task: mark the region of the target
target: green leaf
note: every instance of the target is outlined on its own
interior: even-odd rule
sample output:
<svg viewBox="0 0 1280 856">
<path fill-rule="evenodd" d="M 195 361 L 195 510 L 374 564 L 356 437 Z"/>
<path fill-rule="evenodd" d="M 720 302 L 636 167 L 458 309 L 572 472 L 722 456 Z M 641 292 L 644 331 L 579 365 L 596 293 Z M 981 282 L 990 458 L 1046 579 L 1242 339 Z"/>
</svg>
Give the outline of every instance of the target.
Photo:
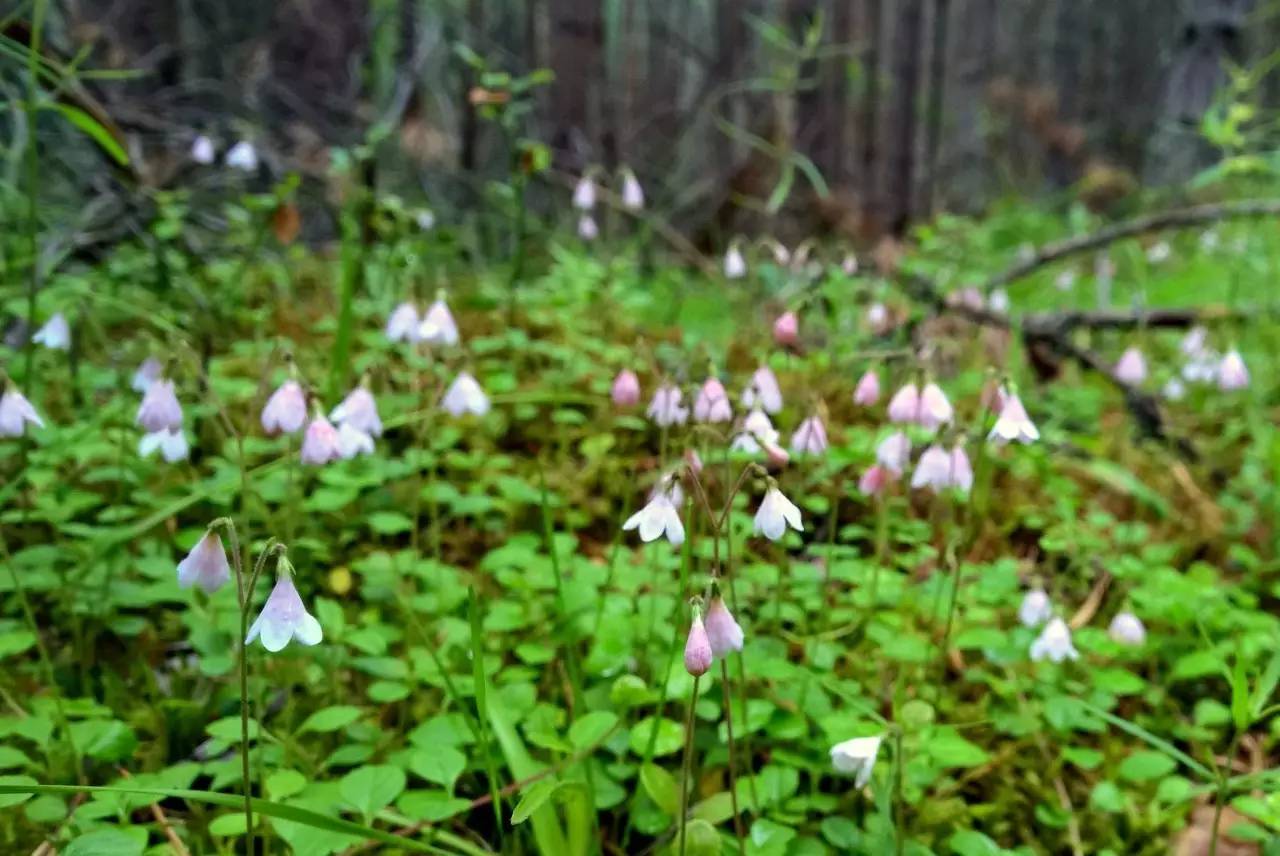
<svg viewBox="0 0 1280 856">
<path fill-rule="evenodd" d="M 61 114 L 65 119 L 91 139 L 119 164 L 126 167 L 129 163 L 128 154 L 111 133 L 100 123 L 85 111 L 72 105 L 59 102 L 43 102 L 40 106 L 46 109 L 52 109 Z"/>
<path fill-rule="evenodd" d="M 975 830 L 961 830 L 952 835 L 948 842 L 950 852 L 956 856 L 998 856 L 1005 851 L 994 841 L 984 834 Z"/>
<path fill-rule="evenodd" d="M 677 815 L 679 811 L 680 799 L 678 785 L 672 774 L 657 765 L 650 763 L 641 767 L 639 778 L 640 782 L 646 793 L 661 810 L 668 815 L 673 816 Z"/>
<path fill-rule="evenodd" d="M 656 732 L 654 740 L 653 757 L 660 757 L 674 753 L 680 750 L 683 744 L 683 728 L 681 724 L 670 719 L 651 717 L 646 717 L 633 727 L 630 734 L 629 744 L 632 752 L 639 756 L 643 757 L 651 737 Z"/>
<path fill-rule="evenodd" d="M 695 818 L 687 823 L 685 833 L 685 853 L 689 856 L 720 856 L 722 849 L 720 837 L 712 825 L 703 819 Z"/>
<path fill-rule="evenodd" d="M 1121 763 L 1118 771 L 1121 778 L 1133 782 L 1140 782 L 1153 780 L 1167 775 L 1175 770 L 1177 765 L 1175 761 L 1165 754 L 1151 750 L 1140 750 L 1132 754 Z"/>
<path fill-rule="evenodd" d="M 358 768 L 345 775 L 340 783 L 340 791 L 344 800 L 359 811 L 365 818 L 369 818 L 393 802 L 406 787 L 406 774 L 398 767 L 387 765 L 371 765 Z"/>
<path fill-rule="evenodd" d="M 563 784 L 555 779 L 545 778 L 536 782 L 523 792 L 512 813 L 510 822 L 514 825 L 521 824 L 548 801 L 554 792 Z"/>
<path fill-rule="evenodd" d="M 452 792 L 457 779 L 466 768 L 466 756 L 454 747 L 441 745 L 430 749 L 423 749 L 414 753 L 410 761 L 410 770 L 425 780 L 441 785 L 450 792 Z"/>
<path fill-rule="evenodd" d="M 346 820 L 328 816 L 306 808 L 252 797 L 251 806 L 254 813 L 364 840 L 380 842 L 414 852 L 451 855 L 451 851 L 426 843 Z M 24 800 L 4 802 L 3 796 L 29 796 L 33 794 L 73 794 L 79 792 L 102 794 L 134 794 L 207 803 L 233 809 L 242 809 L 244 799 L 238 795 L 188 789 L 148 788 L 121 786 L 42 785 L 27 777 L 0 777 L 0 805 L 13 805 Z M 448 841 L 452 837 L 442 831 L 435 831 L 437 840 Z"/>
<path fill-rule="evenodd" d="M 73 840 L 61 851 L 63 856 L 141 856 L 147 845 L 147 834 L 145 829 L 129 827 L 127 832 L 123 829 L 100 829 L 82 835 Z"/>
<path fill-rule="evenodd" d="M 618 717 L 615 713 L 608 711 L 593 711 L 575 721 L 569 730 L 569 739 L 577 749 L 583 749 L 598 744 L 618 723 Z"/>
<path fill-rule="evenodd" d="M 315 732 L 327 733 L 335 731 L 350 725 L 360 718 L 363 712 L 360 708 L 354 706 L 340 705 L 327 707 L 317 711 L 309 716 L 298 729 L 298 733 Z"/>
<path fill-rule="evenodd" d="M 984 750 L 957 734 L 945 731 L 935 734 L 924 742 L 925 752 L 943 767 L 972 767 L 985 763 L 989 756 Z"/>
<path fill-rule="evenodd" d="M 1125 807 L 1123 794 L 1115 783 L 1110 781 L 1102 781 L 1095 786 L 1090 797 L 1090 805 L 1101 811 L 1111 813 L 1122 813 Z"/>
</svg>

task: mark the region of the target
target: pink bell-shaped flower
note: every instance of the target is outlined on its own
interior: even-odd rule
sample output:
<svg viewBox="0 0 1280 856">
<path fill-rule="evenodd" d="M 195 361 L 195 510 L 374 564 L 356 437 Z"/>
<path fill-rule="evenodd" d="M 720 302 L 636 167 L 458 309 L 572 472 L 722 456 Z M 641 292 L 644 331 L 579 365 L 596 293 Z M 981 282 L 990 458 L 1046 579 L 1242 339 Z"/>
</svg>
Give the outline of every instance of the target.
<svg viewBox="0 0 1280 856">
<path fill-rule="evenodd" d="M 1029 628 L 1035 628 L 1047 622 L 1053 615 L 1053 608 L 1049 597 L 1043 589 L 1036 588 L 1026 593 L 1019 607 L 1018 614 L 1020 623 Z"/>
<path fill-rule="evenodd" d="M 163 429 L 159 431 L 145 434 L 139 441 L 138 451 L 141 457 L 148 457 L 158 451 L 167 463 L 175 463 L 188 458 L 189 448 L 185 435 L 179 427 L 178 429 Z"/>
<path fill-rule="evenodd" d="M 374 397 L 366 386 L 360 385 L 349 392 L 342 402 L 330 412 L 330 420 L 339 425 L 349 425 L 354 429 L 370 436 L 380 436 L 383 428 Z"/>
<path fill-rule="evenodd" d="M 405 301 L 399 304 L 389 317 L 385 329 L 385 335 L 392 342 L 417 342 L 419 338 L 419 329 L 421 322 L 417 309 L 412 302 Z"/>
<path fill-rule="evenodd" d="M 693 619 L 684 650 L 684 662 L 687 672 L 694 677 L 698 677 L 710 670 L 714 656 L 712 647 L 700 613 L 695 606 Z"/>
<path fill-rule="evenodd" d="M 583 174 L 575 185 L 572 201 L 573 207 L 585 212 L 594 209 L 596 202 L 596 188 L 594 182 L 589 174 Z"/>
<path fill-rule="evenodd" d="M 800 511 L 778 488 L 770 479 L 771 483 L 754 518 L 754 530 L 756 534 L 762 534 L 770 540 L 776 541 L 782 538 L 789 526 L 796 531 L 803 531 Z"/>
<path fill-rule="evenodd" d="M 1017 394 L 1002 390 L 1000 396 L 1002 402 L 999 416 L 989 435 L 989 439 L 999 445 L 1014 441 L 1028 444 L 1040 439 L 1038 430 L 1027 414 Z"/>
<path fill-rule="evenodd" d="M 785 347 L 794 346 L 798 340 L 798 317 L 794 311 L 787 311 L 778 317 L 773 326 L 773 337 L 776 344 Z"/>
<path fill-rule="evenodd" d="M 268 434 L 284 433 L 291 434 L 301 430 L 306 421 L 307 413 L 306 398 L 301 386 L 297 381 L 290 379 L 281 384 L 269 398 L 261 413 L 261 424 Z"/>
<path fill-rule="evenodd" d="M 250 627 L 245 640 L 247 646 L 260 637 L 265 649 L 271 652 L 279 652 L 293 639 L 304 645 L 313 646 L 322 641 L 323 632 L 320 624 L 306 609 L 292 580 L 293 566 L 282 555 L 279 560 L 277 581 L 260 614 Z"/>
<path fill-rule="evenodd" d="M 655 393 L 646 411 L 648 416 L 660 427 L 667 427 L 679 424 L 684 424 L 688 418 L 688 410 L 680 405 L 682 394 L 678 387 L 668 383 L 662 385 Z"/>
<path fill-rule="evenodd" d="M 173 381 L 161 378 L 153 382 L 147 389 L 136 415 L 136 422 L 148 433 L 163 431 L 182 430 L 182 410 L 175 393 Z"/>
<path fill-rule="evenodd" d="M 628 369 L 623 369 L 616 376 L 612 384 L 611 393 L 613 403 L 617 409 L 627 409 L 635 406 L 639 403 L 641 395 L 639 380 L 635 372 Z"/>
<path fill-rule="evenodd" d="M 921 456 L 914 471 L 911 482 L 911 487 L 917 489 L 927 487 L 939 493 L 952 485 L 952 458 L 941 446 L 931 445 Z"/>
<path fill-rule="evenodd" d="M 1073 647 L 1070 628 L 1062 618 L 1054 617 L 1046 624 L 1040 635 L 1033 643 L 1030 649 L 1030 655 L 1033 661 L 1049 660 L 1055 663 L 1060 663 L 1067 659 L 1074 660 L 1079 659 L 1079 652 Z"/>
<path fill-rule="evenodd" d="M 70 349 L 71 339 L 71 334 L 68 322 L 62 313 L 58 312 L 51 316 L 45 324 L 33 335 L 32 340 L 52 350 L 59 350 L 66 351 Z"/>
<path fill-rule="evenodd" d="M 819 416 L 815 414 L 805 419 L 796 430 L 791 439 L 791 451 L 798 455 L 813 455 L 818 456 L 824 454 L 828 447 L 828 439 L 824 424 Z"/>
<path fill-rule="evenodd" d="M 197 585 L 209 594 L 213 594 L 229 580 L 231 572 L 219 533 L 209 528 L 188 554 L 177 566 L 177 578 L 179 587 L 184 589 Z"/>
<path fill-rule="evenodd" d="M 362 454 L 368 455 L 374 452 L 374 441 L 371 435 L 355 427 L 349 422 L 344 422 L 338 428 L 337 432 L 339 456 L 343 459 L 352 459 Z"/>
<path fill-rule="evenodd" d="M 594 241 L 599 235 L 599 228 L 597 223 L 592 215 L 584 213 L 579 217 L 577 225 L 577 234 L 580 239 L 587 242 Z"/>
<path fill-rule="evenodd" d="M 334 427 L 321 413 L 317 412 L 307 426 L 300 452 L 300 459 L 303 464 L 319 466 L 329 463 L 342 457 L 338 432 Z"/>
<path fill-rule="evenodd" d="M 1117 363 L 1114 370 L 1115 377 L 1122 383 L 1131 386 L 1141 385 L 1147 377 L 1147 368 L 1145 359 L 1141 351 L 1134 345 L 1126 349 Z"/>
<path fill-rule="evenodd" d="M 1222 359 L 1217 368 L 1217 378 L 1219 389 L 1223 391 L 1234 391 L 1248 387 L 1250 380 L 1250 375 L 1240 354 L 1237 350 L 1231 349 Z"/>
<path fill-rule="evenodd" d="M 874 370 L 867 370 L 860 378 L 853 394 L 853 400 L 855 404 L 866 407 L 876 404 L 880 396 L 880 387 L 878 376 Z"/>
<path fill-rule="evenodd" d="M 153 382 L 162 377 L 163 368 L 159 360 L 153 357 L 148 357 L 138 367 L 131 379 L 131 387 L 134 391 L 144 394 Z"/>
<path fill-rule="evenodd" d="M 895 476 L 893 472 L 877 464 L 867 469 L 859 480 L 858 488 L 861 493 L 868 496 L 878 496 Z"/>
<path fill-rule="evenodd" d="M 460 340 L 459 330 L 445 300 L 444 292 L 440 291 L 419 324 L 418 333 L 420 340 L 431 345 L 440 345 L 453 346 L 458 344 Z"/>
<path fill-rule="evenodd" d="M 974 475 L 971 464 L 962 444 L 956 443 L 951 452 L 951 482 L 953 486 L 965 493 L 969 492 L 973 486 Z"/>
<path fill-rule="evenodd" d="M 700 389 L 694 403 L 693 416 L 696 421 L 711 423 L 726 422 L 732 420 L 732 411 L 726 391 L 722 383 L 717 378 L 709 377 Z"/>
<path fill-rule="evenodd" d="M 890 400 L 887 409 L 888 418 L 892 422 L 902 424 L 913 423 L 917 421 L 920 409 L 920 393 L 914 383 L 908 383 L 899 389 Z"/>
<path fill-rule="evenodd" d="M 731 244 L 725 254 L 723 265 L 723 271 L 726 279 L 741 279 L 747 272 L 747 267 L 745 259 L 737 243 Z"/>
<path fill-rule="evenodd" d="M 705 628 L 713 654 L 722 658 L 733 651 L 742 651 L 744 640 L 743 631 L 719 595 L 715 594 L 712 598 L 705 619 Z"/>
<path fill-rule="evenodd" d="M 896 476 L 901 476 L 909 460 L 911 448 L 910 440 L 904 432 L 898 430 L 881 441 L 877 447 L 876 452 L 877 463 L 886 470 Z"/>
<path fill-rule="evenodd" d="M 1121 644 L 1135 647 L 1143 645 L 1146 641 L 1147 633 L 1144 624 L 1134 613 L 1127 611 L 1121 611 L 1114 616 L 1108 627 L 1108 635 L 1114 641 Z"/>
<path fill-rule="evenodd" d="M 25 432 L 26 425 L 30 424 L 43 428 L 44 423 L 34 408 L 16 386 L 9 382 L 0 398 L 0 437 L 21 437 Z"/>
<path fill-rule="evenodd" d="M 936 429 L 952 420 L 954 411 L 945 394 L 937 384 L 931 382 L 924 386 L 919 397 L 919 410 L 917 416 L 917 421 L 919 425 L 927 429 Z"/>
<path fill-rule="evenodd" d="M 643 209 L 645 204 L 644 192 L 634 172 L 628 168 L 624 168 L 622 172 L 622 184 L 621 199 L 623 207 L 630 211 L 639 211 Z"/>
<path fill-rule="evenodd" d="M 656 540 L 665 534 L 672 546 L 680 547 L 685 537 L 685 531 L 679 516 L 677 505 L 674 497 L 679 485 L 668 475 L 656 488 L 648 503 L 641 509 L 629 517 L 623 526 L 623 531 L 639 530 L 639 535 L 642 541 L 647 543 Z"/>
<path fill-rule="evenodd" d="M 777 377 L 767 365 L 760 365 L 753 374 L 750 382 L 743 392 L 740 400 L 743 406 L 749 409 L 757 405 L 767 413 L 777 413 L 783 408 L 783 400 Z"/>
<path fill-rule="evenodd" d="M 489 399 L 473 376 L 464 371 L 459 373 L 442 400 L 442 407 L 453 416 L 459 417 L 467 413 L 483 417 L 490 409 Z"/>
</svg>

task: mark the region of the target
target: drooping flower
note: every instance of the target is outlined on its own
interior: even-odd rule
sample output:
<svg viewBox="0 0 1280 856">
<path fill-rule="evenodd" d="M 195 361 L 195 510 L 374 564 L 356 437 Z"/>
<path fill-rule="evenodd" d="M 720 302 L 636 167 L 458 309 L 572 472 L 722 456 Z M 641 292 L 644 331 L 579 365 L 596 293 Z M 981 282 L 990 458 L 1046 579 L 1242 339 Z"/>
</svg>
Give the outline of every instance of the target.
<svg viewBox="0 0 1280 856">
<path fill-rule="evenodd" d="M 1132 386 L 1142 385 L 1147 376 L 1147 368 L 1145 359 L 1141 351 L 1135 346 L 1130 346 L 1124 352 L 1114 368 L 1114 376 L 1122 383 Z"/>
<path fill-rule="evenodd" d="M 698 677 L 710 670 L 714 656 L 711 644 L 701 616 L 696 607 L 693 617 L 684 652 L 684 662 L 687 672 L 694 677 Z"/>
<path fill-rule="evenodd" d="M 1143 623 L 1133 612 L 1123 611 L 1115 615 L 1109 625 L 1108 634 L 1112 640 L 1123 645 L 1140 646 L 1146 642 L 1146 629 Z"/>
<path fill-rule="evenodd" d="M 787 311 L 778 317 L 773 326 L 773 339 L 779 345 L 785 347 L 793 346 L 798 340 L 798 317 L 794 311 Z"/>
<path fill-rule="evenodd" d="M 337 429 L 317 410 L 306 429 L 300 451 L 300 459 L 303 464 L 319 466 L 329 463 L 342 457 L 342 453 Z"/>
<path fill-rule="evenodd" d="M 151 433 L 169 430 L 180 431 L 182 426 L 182 410 L 175 393 L 173 381 L 159 377 L 147 389 L 136 415 L 136 421 L 146 432 Z"/>
<path fill-rule="evenodd" d="M 859 480 L 858 487 L 859 491 L 865 495 L 870 496 L 879 495 L 887 485 L 895 477 L 891 471 L 877 464 L 867 469 Z"/>
<path fill-rule="evenodd" d="M 837 744 L 830 749 L 830 755 L 833 766 L 837 772 L 854 776 L 855 787 L 860 788 L 864 787 L 869 783 L 881 743 L 883 738 L 876 736 L 871 736 L 851 739 Z"/>
<path fill-rule="evenodd" d="M 988 298 L 988 307 L 991 311 L 1002 314 L 1008 314 L 1010 307 L 1010 301 L 1008 293 L 1004 288 L 997 288 L 992 291 Z"/>
<path fill-rule="evenodd" d="M 372 454 L 374 450 L 374 440 L 370 434 L 356 427 L 351 422 L 342 422 L 337 431 L 339 456 L 343 459 L 352 459 L 361 454 Z"/>
<path fill-rule="evenodd" d="M 935 429 L 950 422 L 954 416 L 954 411 L 945 394 L 937 384 L 931 382 L 924 387 L 920 394 L 919 401 L 919 410 L 916 421 L 923 427 L 929 429 Z"/>
<path fill-rule="evenodd" d="M 730 421 L 732 417 L 732 411 L 726 391 L 723 385 L 717 378 L 709 377 L 699 391 L 693 406 L 693 416 L 696 421 L 713 423 Z"/>
<path fill-rule="evenodd" d="M 952 471 L 952 457 L 940 446 L 935 444 L 929 447 L 921 456 L 914 471 L 911 482 L 911 488 L 916 489 L 924 487 L 932 488 L 935 492 L 940 492 L 951 486 L 953 482 Z"/>
<path fill-rule="evenodd" d="M 659 387 L 655 393 L 647 409 L 646 413 L 658 426 L 663 427 L 686 423 L 688 416 L 688 410 L 680 405 L 682 394 L 678 387 L 668 383 Z"/>
<path fill-rule="evenodd" d="M 159 360 L 153 357 L 147 357 L 133 375 L 131 381 L 131 388 L 140 393 L 145 393 L 152 383 L 162 376 L 163 368 Z"/>
<path fill-rule="evenodd" d="M 443 408 L 453 416 L 458 417 L 466 413 L 470 413 L 476 416 L 483 416 L 490 410 L 489 399 L 473 376 L 465 372 L 460 372 L 441 400 Z"/>
<path fill-rule="evenodd" d="M 460 341 L 459 330 L 446 302 L 444 295 L 440 293 L 422 318 L 418 331 L 421 341 L 434 345 L 442 344 L 449 346 L 457 345 Z"/>
<path fill-rule="evenodd" d="M 970 461 L 962 443 L 957 443 L 953 448 L 951 454 L 951 484 L 965 493 L 969 492 L 973 486 L 974 475 Z"/>
<path fill-rule="evenodd" d="M 790 448 L 795 454 L 802 455 L 808 454 L 817 456 L 825 453 L 828 447 L 828 441 L 825 427 L 821 418 L 815 414 L 803 420 L 791 438 Z"/>
<path fill-rule="evenodd" d="M 861 376 L 853 394 L 854 403 L 863 406 L 872 406 L 878 401 L 880 393 L 880 387 L 878 376 L 875 371 L 869 369 Z"/>
<path fill-rule="evenodd" d="M 1171 401 L 1179 401 L 1186 395 L 1186 389 L 1185 385 L 1181 379 L 1177 377 L 1171 377 L 1162 388 L 1162 395 L 1167 399 Z"/>
<path fill-rule="evenodd" d="M 1054 617 L 1045 626 L 1040 635 L 1031 645 L 1030 656 L 1035 662 L 1047 659 L 1055 663 L 1060 663 L 1067 659 L 1074 660 L 1079 659 L 1079 652 L 1073 647 L 1070 629 L 1064 620 L 1059 617 Z"/>
<path fill-rule="evenodd" d="M 747 268 L 745 259 L 736 241 L 730 245 L 725 254 L 723 265 L 723 271 L 726 278 L 731 279 L 738 279 L 746 275 Z"/>
<path fill-rule="evenodd" d="M 890 317 L 888 309 L 882 302 L 876 302 L 869 306 L 866 313 L 866 320 L 868 325 L 872 331 L 878 334 L 884 331 L 887 327 L 890 321 Z"/>
<path fill-rule="evenodd" d="M 216 530 L 209 528 L 187 555 L 177 566 L 177 579 L 179 587 L 184 589 L 197 585 L 209 594 L 213 594 L 229 580 L 231 571 L 220 536 Z"/>
<path fill-rule="evenodd" d="M 645 200 L 643 190 L 634 172 L 628 168 L 624 168 L 621 198 L 623 207 L 632 211 L 638 211 L 644 208 Z"/>
<path fill-rule="evenodd" d="M 583 174 L 576 183 L 572 199 L 572 205 L 581 211 L 591 211 L 596 205 L 596 190 L 594 182 L 589 174 Z"/>
<path fill-rule="evenodd" d="M 281 384 L 271 395 L 263 409 L 261 416 L 261 424 L 268 434 L 284 433 L 291 434 L 301 430 L 306 421 L 307 412 L 305 395 L 300 384 L 294 380 L 290 379 Z"/>
<path fill-rule="evenodd" d="M 742 651 L 744 640 L 743 631 L 721 598 L 718 594 L 712 597 L 705 619 L 705 628 L 714 656 L 723 657 L 733 651 Z"/>
<path fill-rule="evenodd" d="M 1191 357 L 1201 355 L 1207 350 L 1208 332 L 1203 326 L 1198 325 L 1193 327 L 1185 334 L 1180 343 L 1179 348 L 1184 356 Z"/>
<path fill-rule="evenodd" d="M 1029 628 L 1035 628 L 1048 621 L 1053 615 L 1052 605 L 1049 597 L 1043 589 L 1035 588 L 1026 593 L 1019 607 L 1018 614 L 1020 623 Z"/>
<path fill-rule="evenodd" d="M 25 432 L 25 425 L 30 424 L 43 428 L 44 423 L 34 408 L 16 386 L 9 382 L 0 398 L 0 437 L 21 437 Z"/>
<path fill-rule="evenodd" d="M 1000 396 L 1002 404 L 999 415 L 989 435 L 989 439 L 999 445 L 1014 441 L 1028 444 L 1040 439 L 1038 430 L 1027 414 L 1017 394 L 1007 390 L 1001 390 Z"/>
<path fill-rule="evenodd" d="M 612 385 L 611 396 L 615 407 L 622 409 L 634 407 L 639 403 L 641 394 L 639 380 L 635 372 L 628 369 L 624 369 L 616 375 Z"/>
<path fill-rule="evenodd" d="M 771 484 L 754 518 L 754 530 L 756 534 L 762 534 L 767 538 L 774 541 L 781 539 L 789 526 L 797 531 L 803 531 L 800 511 L 778 488 L 775 484 Z"/>
<path fill-rule="evenodd" d="M 313 646 L 322 641 L 323 631 L 318 621 L 307 612 L 292 580 L 292 566 L 285 557 L 280 556 L 277 581 L 261 612 L 250 628 L 245 641 L 246 646 L 261 637 L 263 647 L 270 652 L 279 652 L 292 640 L 296 639 L 302 645 Z"/>
<path fill-rule="evenodd" d="M 423 208 L 416 211 L 414 215 L 414 221 L 420 230 L 424 231 L 429 231 L 436 225 L 436 216 L 432 210 L 427 208 Z"/>
<path fill-rule="evenodd" d="M 743 451 L 754 454 L 759 453 L 763 445 L 776 444 L 779 435 L 766 414 L 757 404 L 742 422 L 741 431 L 734 439 L 731 448 L 737 451 Z"/>
<path fill-rule="evenodd" d="M 579 238 L 584 241 L 593 241 L 599 236 L 599 228 L 595 219 L 589 214 L 582 214 L 579 218 L 577 224 L 577 233 Z"/>
<path fill-rule="evenodd" d="M 215 162 L 216 158 L 216 154 L 214 145 L 211 139 L 204 135 L 200 135 L 195 138 L 192 144 L 190 151 L 190 157 L 195 163 L 203 165 L 209 165 Z"/>
<path fill-rule="evenodd" d="M 178 429 L 164 429 L 146 434 L 140 439 L 138 449 L 140 456 L 145 458 L 153 454 L 158 450 L 165 461 L 169 463 L 175 463 L 188 457 L 189 453 L 189 447 L 185 436 L 182 430 Z"/>
<path fill-rule="evenodd" d="M 876 448 L 876 458 L 879 465 L 895 476 L 901 476 L 909 460 L 911 448 L 910 440 L 904 432 L 897 431 L 883 439 Z"/>
<path fill-rule="evenodd" d="M 693 447 L 685 450 L 684 456 L 685 462 L 689 470 L 695 475 L 701 474 L 703 467 L 703 463 L 697 451 Z"/>
<path fill-rule="evenodd" d="M 891 422 L 903 424 L 916 422 L 920 411 L 920 394 L 915 384 L 909 383 L 899 389 L 890 400 L 887 409 L 888 418 Z"/>
<path fill-rule="evenodd" d="M 679 546 L 684 542 L 685 531 L 673 498 L 673 492 L 676 482 L 668 477 L 654 492 L 649 501 L 644 507 L 630 516 L 623 526 L 623 531 L 639 530 L 639 536 L 643 542 L 651 542 L 664 535 L 673 546 Z"/>
<path fill-rule="evenodd" d="M 65 317 L 61 312 L 57 312 L 47 320 L 45 324 L 36 332 L 32 338 L 34 342 L 41 344 L 52 350 L 61 350 L 65 351 L 70 349 L 71 337 L 69 325 Z"/>
<path fill-rule="evenodd" d="M 1159 264 L 1168 260 L 1171 256 L 1172 252 L 1170 244 L 1164 241 L 1159 241 L 1149 247 L 1146 254 L 1148 261 L 1152 264 Z"/>
<path fill-rule="evenodd" d="M 385 335 L 392 342 L 418 342 L 421 319 L 413 302 L 406 301 L 398 304 L 389 317 L 385 329 Z"/>
<path fill-rule="evenodd" d="M 247 141 L 239 141 L 228 151 L 225 157 L 225 162 L 227 166 L 246 172 L 252 172 L 258 169 L 258 157 L 255 147 Z"/>
<path fill-rule="evenodd" d="M 1223 391 L 1233 391 L 1245 388 L 1249 385 L 1250 377 L 1242 357 L 1237 350 L 1231 349 L 1222 359 L 1218 366 L 1217 373 L 1218 388 Z"/>
<path fill-rule="evenodd" d="M 350 391 L 340 404 L 332 410 L 329 417 L 331 421 L 339 425 L 350 425 L 353 429 L 370 436 L 381 436 L 383 428 L 374 397 L 369 389 L 362 384 Z"/>
<path fill-rule="evenodd" d="M 758 404 L 766 413 L 777 413 L 782 409 L 783 401 L 779 384 L 775 375 L 767 365 L 760 365 L 753 374 L 750 382 L 743 392 L 740 401 L 745 408 L 752 408 Z"/>
</svg>

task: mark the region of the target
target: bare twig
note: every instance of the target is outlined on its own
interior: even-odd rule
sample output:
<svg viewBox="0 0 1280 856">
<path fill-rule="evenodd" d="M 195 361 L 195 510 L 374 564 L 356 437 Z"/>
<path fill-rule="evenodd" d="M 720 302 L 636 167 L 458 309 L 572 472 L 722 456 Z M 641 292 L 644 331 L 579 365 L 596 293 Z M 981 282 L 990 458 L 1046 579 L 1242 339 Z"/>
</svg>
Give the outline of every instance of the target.
<svg viewBox="0 0 1280 856">
<path fill-rule="evenodd" d="M 1044 245 L 1031 254 L 985 282 L 980 290 L 987 292 L 1027 276 L 1043 267 L 1067 257 L 1088 252 L 1136 235 L 1171 229 L 1187 228 L 1225 220 L 1257 217 L 1280 216 L 1280 200 L 1250 200 L 1242 202 L 1203 205 L 1163 212 L 1117 223 L 1089 234 L 1070 238 Z"/>
</svg>

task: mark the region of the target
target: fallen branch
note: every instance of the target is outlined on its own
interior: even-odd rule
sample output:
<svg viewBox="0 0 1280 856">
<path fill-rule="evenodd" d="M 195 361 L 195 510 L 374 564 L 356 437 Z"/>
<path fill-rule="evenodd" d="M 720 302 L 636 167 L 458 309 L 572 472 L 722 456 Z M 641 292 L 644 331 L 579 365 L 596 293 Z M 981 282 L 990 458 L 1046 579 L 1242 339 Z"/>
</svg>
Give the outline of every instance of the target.
<svg viewBox="0 0 1280 856">
<path fill-rule="evenodd" d="M 988 280 L 980 287 L 984 294 L 1025 277 L 1043 267 L 1067 257 L 1095 250 L 1120 240 L 1137 235 L 1170 229 L 1187 228 L 1225 220 L 1272 216 L 1280 216 L 1280 200 L 1251 200 L 1242 202 L 1203 205 L 1169 211 L 1117 223 L 1093 233 L 1057 241 L 1038 248 L 1029 256 Z"/>
</svg>

